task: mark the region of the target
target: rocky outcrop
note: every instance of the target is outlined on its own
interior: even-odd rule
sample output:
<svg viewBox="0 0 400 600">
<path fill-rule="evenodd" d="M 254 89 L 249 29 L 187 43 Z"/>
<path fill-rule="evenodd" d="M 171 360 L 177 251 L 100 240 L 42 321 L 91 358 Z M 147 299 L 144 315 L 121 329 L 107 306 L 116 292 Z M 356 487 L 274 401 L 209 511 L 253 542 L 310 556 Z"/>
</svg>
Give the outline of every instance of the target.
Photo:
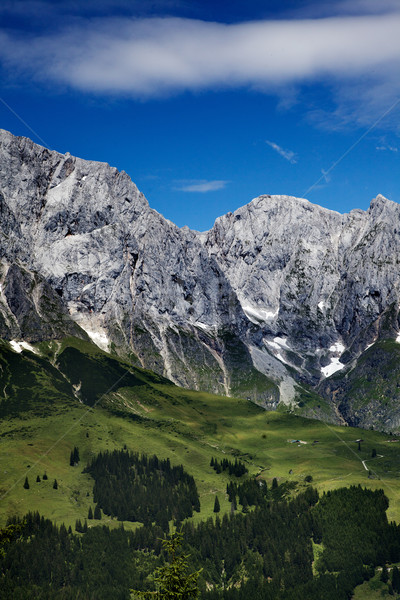
<svg viewBox="0 0 400 600">
<path fill-rule="evenodd" d="M 260 402 L 278 402 L 279 394 L 275 384 L 254 368 L 249 350 L 240 339 L 247 323 L 236 294 L 222 271 L 195 233 L 186 228 L 180 229 L 152 209 L 128 176 L 105 164 L 91 162 L 49 151 L 24 138 L 17 138 L 3 131 L 0 137 L 0 188 L 4 213 L 2 255 L 5 262 L 19 261 L 30 270 L 41 274 L 62 300 L 72 318 L 99 344 L 135 354 L 133 359 L 183 385 L 227 394 L 237 392 Z"/>
<path fill-rule="evenodd" d="M 330 392 L 320 383 L 358 358 L 373 342 L 385 338 L 396 338 L 399 327 L 400 206 L 378 195 L 367 211 L 354 210 L 346 216 L 289 196 L 261 196 L 235 212 L 219 218 L 209 232 L 199 234 L 185 227 L 180 229 L 152 209 L 128 176 L 105 164 L 83 160 L 51 151 L 3 131 L 0 135 L 0 189 L 2 289 L 0 300 L 1 336 L 10 339 L 59 336 L 79 326 L 100 346 L 131 354 L 132 360 L 188 387 L 244 396 L 273 408 L 279 401 L 294 402 L 303 382 L 320 387 L 328 398 Z M 63 314 L 56 327 L 49 314 Z M 52 298 L 47 310 L 41 305 L 42 297 Z M 38 286 L 33 299 L 30 288 L 32 280 Z M 23 315 L 34 314 L 29 325 Z"/>
</svg>

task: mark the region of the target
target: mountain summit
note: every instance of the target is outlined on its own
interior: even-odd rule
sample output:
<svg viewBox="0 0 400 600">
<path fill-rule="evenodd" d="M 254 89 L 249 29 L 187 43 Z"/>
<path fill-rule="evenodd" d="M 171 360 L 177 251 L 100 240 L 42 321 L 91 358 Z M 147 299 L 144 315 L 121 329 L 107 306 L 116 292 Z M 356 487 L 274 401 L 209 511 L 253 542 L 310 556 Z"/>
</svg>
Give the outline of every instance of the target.
<svg viewBox="0 0 400 600">
<path fill-rule="evenodd" d="M 366 350 L 377 341 L 398 338 L 399 325 L 400 206 L 378 195 L 367 211 L 354 210 L 345 216 L 294 197 L 262 195 L 234 212 L 218 218 L 210 231 L 201 234 L 186 227 L 180 229 L 151 208 L 127 174 L 105 164 L 84 160 L 45 149 L 24 138 L 0 130 L 1 289 L 0 302 L 0 334 L 7 340 L 32 342 L 68 334 L 86 336 L 105 349 L 131 355 L 134 362 L 162 374 L 181 385 L 249 398 L 270 408 L 281 402 L 295 403 L 299 390 L 310 384 L 332 401 L 332 392 L 324 380 L 334 374 L 347 373 Z"/>
</svg>

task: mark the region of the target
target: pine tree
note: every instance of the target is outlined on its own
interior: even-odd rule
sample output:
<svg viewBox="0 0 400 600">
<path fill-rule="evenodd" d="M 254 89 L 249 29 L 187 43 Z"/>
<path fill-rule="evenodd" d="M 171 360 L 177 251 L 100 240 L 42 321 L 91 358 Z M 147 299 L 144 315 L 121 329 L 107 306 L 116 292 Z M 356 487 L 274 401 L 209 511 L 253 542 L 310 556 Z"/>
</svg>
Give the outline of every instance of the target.
<svg viewBox="0 0 400 600">
<path fill-rule="evenodd" d="M 177 532 L 171 535 L 169 539 L 162 540 L 162 545 L 168 552 L 170 560 L 169 564 L 159 568 L 155 580 L 158 588 L 158 592 L 140 592 L 133 590 L 130 591 L 138 598 L 145 600 L 154 600 L 154 598 L 159 598 L 165 600 L 195 600 L 199 596 L 198 580 L 201 570 L 187 575 L 188 564 L 187 561 L 189 555 L 177 554 L 182 544 L 183 536 L 182 532 Z"/>
<path fill-rule="evenodd" d="M 79 455 L 79 451 L 78 447 L 75 446 L 73 451 L 71 451 L 70 456 L 70 466 L 75 466 L 78 464 L 80 459 Z"/>
<path fill-rule="evenodd" d="M 93 513 L 92 508 L 90 505 L 88 512 L 88 519 L 93 519 Z"/>
<path fill-rule="evenodd" d="M 392 586 L 394 591 L 398 593 L 400 592 L 400 572 L 397 566 L 394 566 L 392 572 Z"/>
<path fill-rule="evenodd" d="M 37 475 L 36 482 L 40 482 L 41 480 L 39 475 Z"/>
<path fill-rule="evenodd" d="M 53 489 L 58 489 L 58 483 L 56 479 L 55 478 L 53 485 Z"/>
<path fill-rule="evenodd" d="M 48 477 L 46 472 L 44 473 L 42 478 L 44 479 L 42 480 L 48 480 Z"/>
<path fill-rule="evenodd" d="M 380 579 L 382 582 L 387 583 L 388 579 L 389 579 L 389 575 L 388 570 L 386 565 L 387 564 L 383 565 L 381 574 Z"/>
<path fill-rule="evenodd" d="M 94 510 L 94 519 L 100 520 L 101 518 L 101 510 L 97 503 Z"/>
<path fill-rule="evenodd" d="M 26 475 L 25 481 L 23 485 L 24 489 L 29 489 L 30 487 L 28 479 L 28 478 Z"/>
<path fill-rule="evenodd" d="M 220 503 L 217 495 L 215 496 L 214 507 L 213 512 L 215 513 L 219 513 L 220 511 Z"/>
<path fill-rule="evenodd" d="M 372 448 L 371 457 L 374 458 L 377 456 L 377 452 L 375 448 L 373 450 Z"/>
</svg>

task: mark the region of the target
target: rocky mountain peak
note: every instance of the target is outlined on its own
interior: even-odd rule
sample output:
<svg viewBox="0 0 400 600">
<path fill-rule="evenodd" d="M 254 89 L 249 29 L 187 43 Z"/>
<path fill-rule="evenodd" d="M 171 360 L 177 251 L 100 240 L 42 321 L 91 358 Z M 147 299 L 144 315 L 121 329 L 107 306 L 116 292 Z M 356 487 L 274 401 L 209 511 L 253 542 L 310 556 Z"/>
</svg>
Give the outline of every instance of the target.
<svg viewBox="0 0 400 600">
<path fill-rule="evenodd" d="M 104 348 L 112 347 L 136 357 L 139 364 L 154 369 L 182 385 L 249 397 L 273 407 L 280 400 L 292 403 L 299 383 L 317 384 L 355 359 L 375 340 L 397 335 L 400 294 L 398 272 L 400 241 L 399 205 L 378 195 L 367 211 L 353 210 L 346 216 L 295 197 L 262 195 L 234 212 L 218 218 L 210 231 L 200 233 L 176 226 L 152 209 L 127 174 L 108 165 L 50 151 L 28 140 L 0 131 L 0 187 L 2 284 L 11 288 L 6 279 L 8 271 L 13 282 L 29 281 L 8 269 L 15 264 L 57 296 L 64 318 L 76 323 Z M 2 336 L 11 339 L 25 335 L 18 321 L 16 303 L 10 300 L 10 291 L 0 297 L 4 324 Z M 36 326 L 42 336 L 61 335 L 60 329 L 43 325 L 43 317 Z M 43 315 L 43 306 L 36 304 L 36 312 Z"/>
</svg>

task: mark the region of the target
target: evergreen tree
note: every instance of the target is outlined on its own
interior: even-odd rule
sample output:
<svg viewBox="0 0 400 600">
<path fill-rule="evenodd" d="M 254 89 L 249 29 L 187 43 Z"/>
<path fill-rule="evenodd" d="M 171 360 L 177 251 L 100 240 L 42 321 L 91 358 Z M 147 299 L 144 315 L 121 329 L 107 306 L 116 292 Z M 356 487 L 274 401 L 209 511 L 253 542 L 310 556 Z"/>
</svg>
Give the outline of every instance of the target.
<svg viewBox="0 0 400 600">
<path fill-rule="evenodd" d="M 75 530 L 78 532 L 82 532 L 82 524 L 80 519 L 77 519 L 75 525 Z"/>
<path fill-rule="evenodd" d="M 39 475 L 37 475 L 36 482 L 40 482 L 41 480 Z"/>
<path fill-rule="evenodd" d="M 145 600 L 179 600 L 195 600 L 199 596 L 198 580 L 201 570 L 187 575 L 188 564 L 187 561 L 189 555 L 177 554 L 182 544 L 183 536 L 182 532 L 177 532 L 171 535 L 169 539 L 162 540 L 162 544 L 169 554 L 170 562 L 166 565 L 158 569 L 158 573 L 155 579 L 158 588 L 158 592 L 140 592 L 131 590 L 135 597 Z"/>
<path fill-rule="evenodd" d="M 70 456 L 70 466 L 76 466 L 79 462 L 80 459 L 79 454 L 79 449 L 75 446 L 73 451 L 71 451 Z"/>
<path fill-rule="evenodd" d="M 55 478 L 53 485 L 53 489 L 58 489 L 58 483 L 56 479 Z"/>
<path fill-rule="evenodd" d="M 44 473 L 42 478 L 44 479 L 42 480 L 48 480 L 48 477 L 46 472 Z"/>
<path fill-rule="evenodd" d="M 377 452 L 375 448 L 373 450 L 372 448 L 371 457 L 374 458 L 377 456 Z"/>
<path fill-rule="evenodd" d="M 400 592 L 400 572 L 397 566 L 394 566 L 392 572 L 392 586 L 394 591 L 398 593 Z"/>
<path fill-rule="evenodd" d="M 88 512 L 88 519 L 93 519 L 93 513 L 92 508 L 90 505 Z"/>
<path fill-rule="evenodd" d="M 382 582 L 387 583 L 389 579 L 389 575 L 388 570 L 386 564 L 384 564 L 382 568 L 380 579 Z"/>
<path fill-rule="evenodd" d="M 276 489 L 278 486 L 278 482 L 276 477 L 274 477 L 272 483 L 272 489 Z"/>
<path fill-rule="evenodd" d="M 24 489 L 28 489 L 30 488 L 29 483 L 27 475 L 26 477 L 23 485 Z"/>
<path fill-rule="evenodd" d="M 220 505 L 219 500 L 217 495 L 215 496 L 214 507 L 213 512 L 215 513 L 219 513 L 220 511 Z"/>
<path fill-rule="evenodd" d="M 94 519 L 100 520 L 101 518 L 101 510 L 98 504 L 96 504 L 94 511 Z"/>
</svg>

